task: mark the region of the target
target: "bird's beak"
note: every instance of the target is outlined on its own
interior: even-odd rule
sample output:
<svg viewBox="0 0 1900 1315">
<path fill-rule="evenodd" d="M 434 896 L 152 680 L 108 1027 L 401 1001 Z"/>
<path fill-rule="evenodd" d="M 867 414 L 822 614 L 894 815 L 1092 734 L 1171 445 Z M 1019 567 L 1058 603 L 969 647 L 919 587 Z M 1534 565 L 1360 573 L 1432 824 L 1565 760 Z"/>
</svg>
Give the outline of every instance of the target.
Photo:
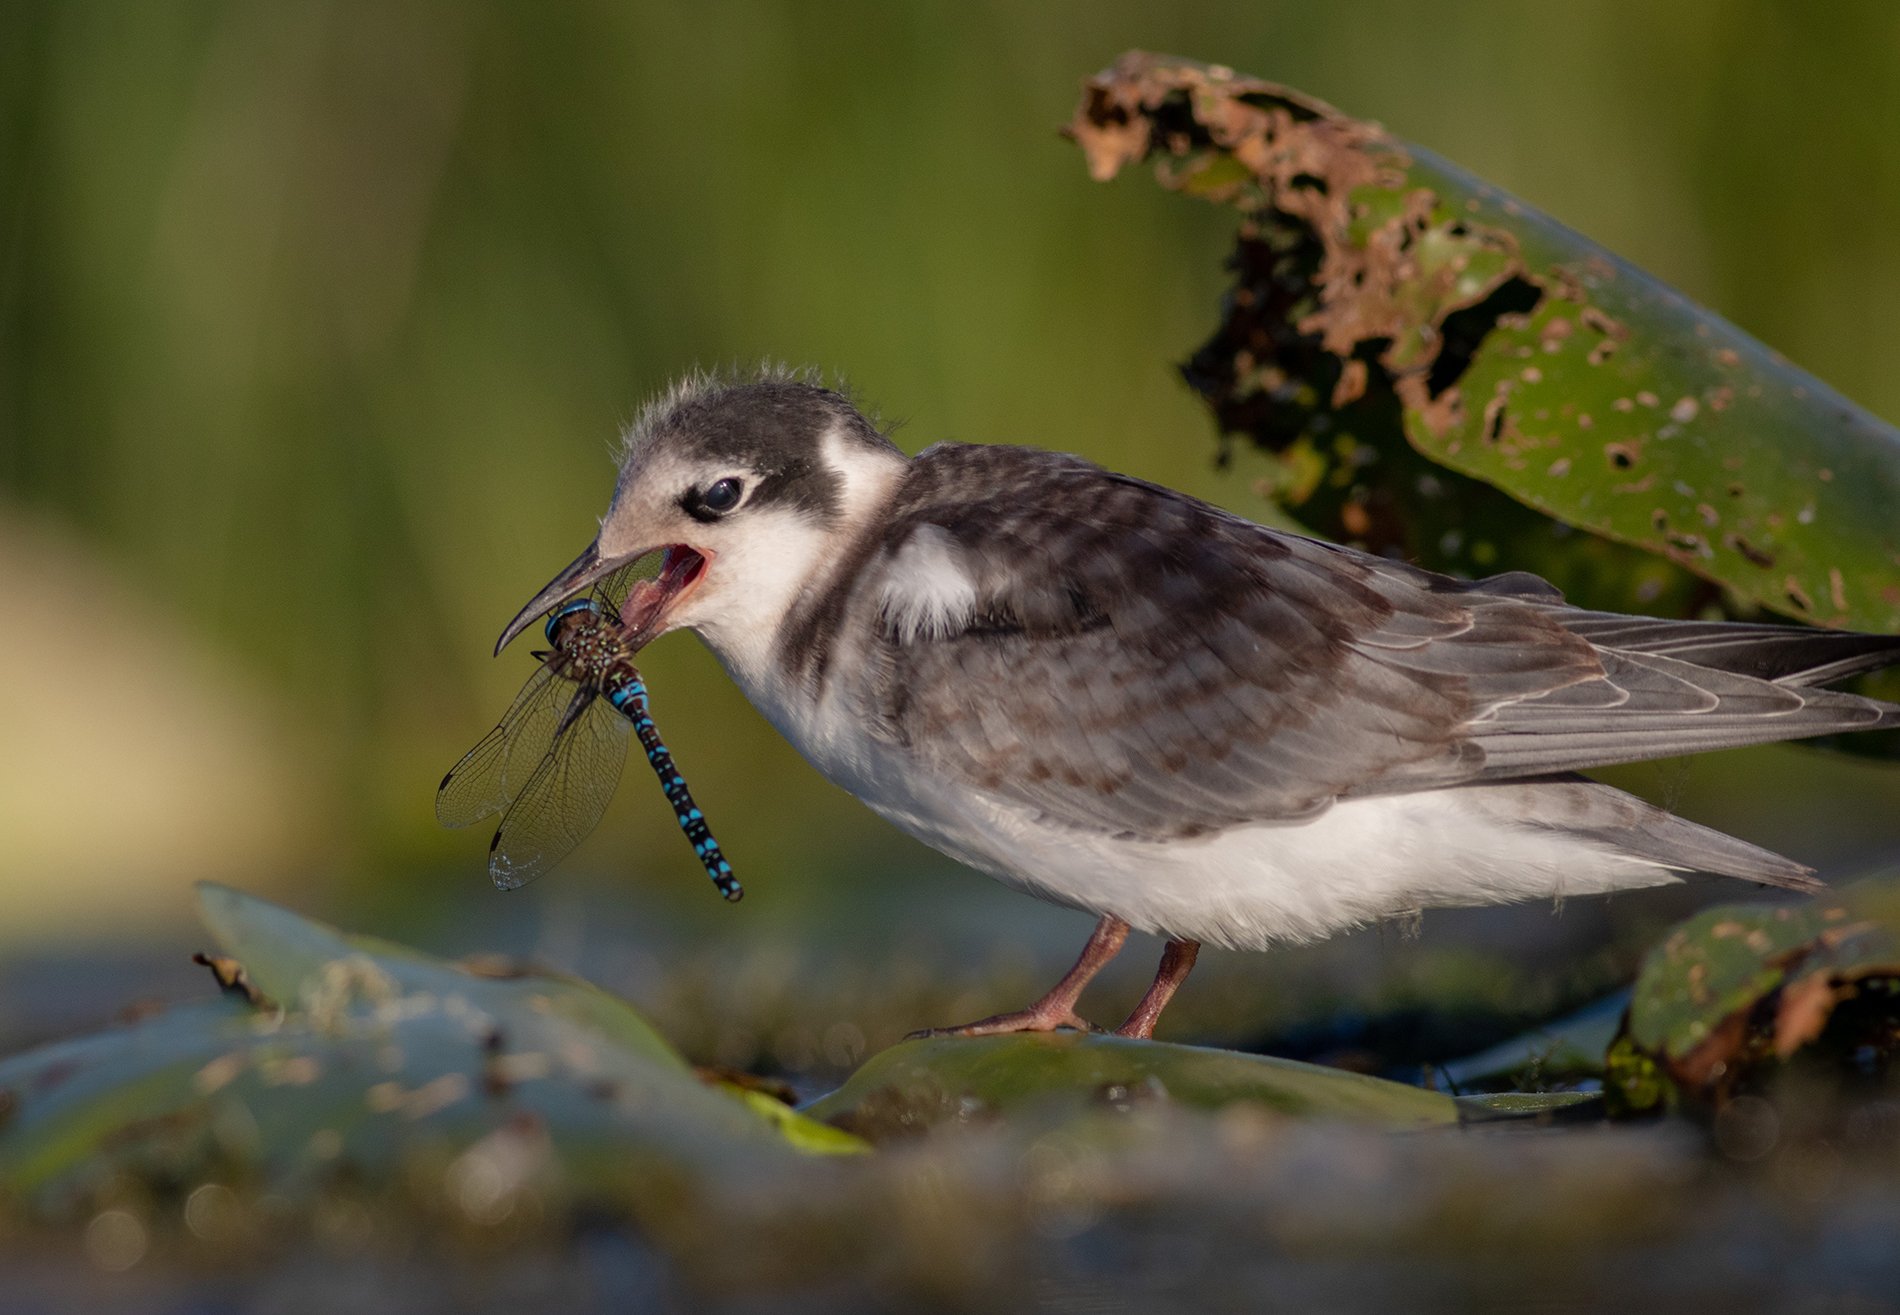
<svg viewBox="0 0 1900 1315">
<path fill-rule="evenodd" d="M 496 656 L 516 637 L 530 626 L 541 616 L 568 598 L 592 586 L 632 560 L 638 554 L 622 557 L 604 558 L 599 554 L 598 543 L 593 543 L 534 596 L 507 625 L 498 640 L 495 649 Z"/>
<path fill-rule="evenodd" d="M 588 589 L 633 562 L 656 551 L 663 552 L 658 578 L 636 580 L 620 607 L 624 637 L 634 652 L 666 630 L 669 612 L 702 578 L 710 555 L 679 544 L 602 557 L 597 541 L 541 589 L 506 626 L 495 647 L 496 655 L 540 617 L 569 598 Z"/>
</svg>

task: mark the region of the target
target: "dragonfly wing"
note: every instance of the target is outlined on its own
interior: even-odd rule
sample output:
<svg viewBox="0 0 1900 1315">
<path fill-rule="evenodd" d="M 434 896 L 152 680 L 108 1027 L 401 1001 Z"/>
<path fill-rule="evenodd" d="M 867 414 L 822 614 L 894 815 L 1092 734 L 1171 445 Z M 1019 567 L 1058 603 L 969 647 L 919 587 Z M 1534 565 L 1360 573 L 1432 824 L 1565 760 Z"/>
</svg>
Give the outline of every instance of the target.
<svg viewBox="0 0 1900 1315">
<path fill-rule="evenodd" d="M 490 874 L 496 885 L 507 890 L 527 884 L 554 866 L 594 828 L 616 788 L 626 757 L 629 724 L 602 698 L 594 697 L 560 736 L 508 806 L 491 846 Z M 556 722 L 566 705 L 557 705 Z"/>
<path fill-rule="evenodd" d="M 446 774 L 437 792 L 436 811 L 439 822 L 445 827 L 462 827 L 504 811 L 523 790 L 529 778 L 549 752 L 573 685 L 557 677 L 551 667 L 543 665 L 531 676 L 498 724 Z"/>
</svg>

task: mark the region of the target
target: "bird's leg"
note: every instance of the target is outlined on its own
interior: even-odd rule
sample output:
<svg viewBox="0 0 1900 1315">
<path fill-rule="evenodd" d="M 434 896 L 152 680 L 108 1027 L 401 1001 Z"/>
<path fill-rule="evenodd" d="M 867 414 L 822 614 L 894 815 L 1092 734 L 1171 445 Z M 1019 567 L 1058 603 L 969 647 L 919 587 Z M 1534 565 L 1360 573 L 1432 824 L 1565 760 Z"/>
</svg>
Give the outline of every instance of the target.
<svg viewBox="0 0 1900 1315">
<path fill-rule="evenodd" d="M 1077 961 L 1049 993 L 1024 1010 L 998 1015 L 957 1027 L 930 1029 L 910 1034 L 914 1037 L 947 1036 L 977 1036 L 1028 1031 L 1043 1032 L 1065 1027 L 1083 1031 L 1096 1030 L 1074 1012 L 1077 1001 L 1089 982 L 1122 949 L 1130 929 L 1127 923 L 1111 915 L 1104 915 L 1095 927 Z"/>
<path fill-rule="evenodd" d="M 1155 979 L 1131 1015 L 1116 1031 L 1118 1036 L 1149 1039 L 1161 1013 L 1194 966 L 1200 943 L 1186 940 L 1170 940 L 1165 948 Z"/>
</svg>

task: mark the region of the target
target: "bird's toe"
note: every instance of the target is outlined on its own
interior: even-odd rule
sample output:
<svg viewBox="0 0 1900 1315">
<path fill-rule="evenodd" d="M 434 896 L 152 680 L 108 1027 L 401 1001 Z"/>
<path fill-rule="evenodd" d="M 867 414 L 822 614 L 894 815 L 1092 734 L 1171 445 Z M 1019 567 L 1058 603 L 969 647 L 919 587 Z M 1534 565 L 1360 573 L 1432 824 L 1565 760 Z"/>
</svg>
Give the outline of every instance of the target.
<svg viewBox="0 0 1900 1315">
<path fill-rule="evenodd" d="M 1049 1032 L 1059 1030 L 1072 1030 L 1082 1032 L 1100 1032 L 1104 1030 L 1078 1016 L 1073 1010 L 1039 1010 L 1031 1008 L 998 1015 L 958 1026 L 923 1029 L 909 1033 L 906 1039 L 953 1037 L 974 1037 L 1029 1032 Z"/>
</svg>

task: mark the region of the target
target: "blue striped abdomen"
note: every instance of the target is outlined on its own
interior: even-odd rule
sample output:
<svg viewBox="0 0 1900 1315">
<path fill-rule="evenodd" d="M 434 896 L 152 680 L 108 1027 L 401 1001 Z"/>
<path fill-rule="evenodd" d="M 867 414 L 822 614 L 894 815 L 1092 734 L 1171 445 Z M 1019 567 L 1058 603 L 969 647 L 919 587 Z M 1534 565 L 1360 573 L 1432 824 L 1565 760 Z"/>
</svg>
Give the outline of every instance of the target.
<svg viewBox="0 0 1900 1315">
<path fill-rule="evenodd" d="M 688 840 L 720 894 L 730 902 L 742 898 L 743 889 L 721 851 L 652 720 L 644 680 L 629 662 L 616 663 L 605 675 L 603 690 L 611 706 L 629 721 Z"/>
</svg>

